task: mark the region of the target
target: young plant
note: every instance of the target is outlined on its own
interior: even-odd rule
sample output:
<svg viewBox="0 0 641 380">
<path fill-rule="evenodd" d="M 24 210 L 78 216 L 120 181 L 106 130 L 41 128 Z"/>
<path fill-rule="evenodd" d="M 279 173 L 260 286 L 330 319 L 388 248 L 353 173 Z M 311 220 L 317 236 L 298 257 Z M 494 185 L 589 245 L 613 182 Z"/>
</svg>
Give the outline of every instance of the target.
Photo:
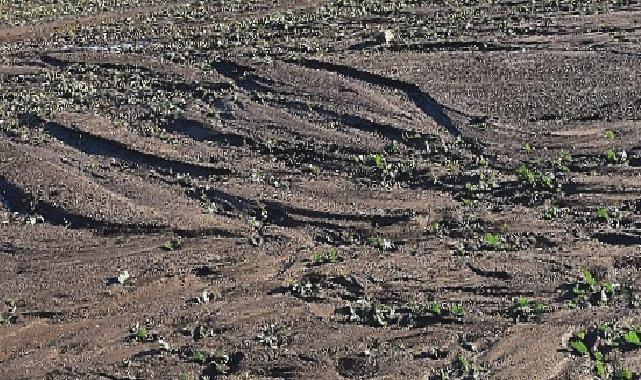
<svg viewBox="0 0 641 380">
<path fill-rule="evenodd" d="M 384 156 L 383 156 L 379 154 L 371 154 L 370 157 L 374 166 L 378 169 L 382 171 L 386 171 L 387 169 L 387 164 Z"/>
<path fill-rule="evenodd" d="M 597 210 L 597 216 L 600 220 L 605 221 L 607 221 L 609 218 L 610 217 L 607 208 L 603 207 L 599 207 Z"/>
<path fill-rule="evenodd" d="M 449 313 L 456 318 L 461 318 L 464 316 L 465 312 L 465 311 L 462 305 L 458 304 L 452 304 L 449 309 Z"/>
<path fill-rule="evenodd" d="M 563 210 L 553 206 L 552 207 L 546 208 L 544 211 L 543 215 L 543 219 L 548 220 L 552 220 L 558 218 L 563 215 Z"/>
<path fill-rule="evenodd" d="M 352 322 L 378 327 L 383 327 L 395 321 L 396 321 L 396 312 L 393 306 L 385 304 L 371 303 L 365 300 L 358 300 L 353 304 L 349 304 L 343 309 L 349 321 Z"/>
<path fill-rule="evenodd" d="M 584 342 L 580 339 L 579 338 L 575 338 L 575 339 L 570 340 L 570 346 L 574 351 L 574 352 L 580 356 L 586 356 L 590 353 L 587 347 Z"/>
<path fill-rule="evenodd" d="M 332 247 L 328 251 L 323 253 L 316 251 L 314 253 L 312 260 L 315 265 L 319 265 L 327 263 L 335 263 L 339 258 L 338 252 L 336 248 Z"/>
<path fill-rule="evenodd" d="M 375 236 L 370 236 L 367 240 L 367 244 L 372 247 L 377 248 L 381 250 L 391 250 L 395 247 L 394 246 L 392 242 L 384 238 Z"/>
<path fill-rule="evenodd" d="M 615 163 L 616 161 L 616 153 L 612 150 L 608 150 L 605 155 L 606 161 L 610 163 Z"/>
<path fill-rule="evenodd" d="M 582 280 L 577 282 L 572 288 L 570 297 L 572 301 L 569 306 L 574 306 L 578 305 L 580 307 L 597 306 L 611 302 L 621 291 L 621 286 L 607 281 L 600 282 L 596 280 L 590 271 L 584 270 L 582 273 Z"/>
<path fill-rule="evenodd" d="M 624 342 L 630 346 L 639 347 L 641 346 L 641 341 L 637 333 L 634 329 L 631 329 L 622 336 Z"/>
<path fill-rule="evenodd" d="M 561 150 L 556 158 L 555 162 L 555 166 L 559 171 L 564 172 L 568 172 L 570 171 L 569 166 L 570 165 L 572 161 L 572 157 L 567 151 L 563 150 Z"/>
<path fill-rule="evenodd" d="M 206 357 L 204 353 L 200 351 L 195 351 L 193 354 L 193 361 L 200 364 L 204 364 L 206 360 Z"/>
<path fill-rule="evenodd" d="M 130 331 L 129 340 L 131 341 L 146 342 L 153 341 L 155 337 L 153 337 L 148 333 L 146 328 L 138 323 L 136 323 L 136 325 L 131 328 Z"/>
<path fill-rule="evenodd" d="M 520 296 L 516 299 L 514 304 L 508 311 L 508 316 L 514 319 L 515 322 L 525 321 L 529 321 L 534 319 L 542 314 L 546 311 L 546 307 L 543 303 L 529 300 L 525 297 Z"/>
<path fill-rule="evenodd" d="M 162 246 L 162 249 L 166 251 L 174 251 L 180 249 L 182 246 L 182 241 L 179 239 L 170 239 L 172 240 L 165 241 Z"/>
<path fill-rule="evenodd" d="M 633 378 L 633 373 L 628 368 L 624 367 L 620 368 L 615 372 L 614 377 L 617 380 L 632 380 Z"/>
<path fill-rule="evenodd" d="M 502 243 L 502 239 L 498 236 L 492 233 L 488 232 L 484 234 L 484 236 L 483 240 L 486 246 L 491 249 L 499 249 Z"/>
<path fill-rule="evenodd" d="M 629 350 L 641 348 L 641 344 L 634 344 L 638 339 L 635 329 L 630 329 L 623 333 L 614 325 L 603 324 L 594 326 L 585 331 L 581 331 L 574 335 L 569 341 L 569 347 L 575 355 L 586 357 L 593 361 L 593 370 L 595 375 L 599 378 L 603 379 L 610 378 L 607 369 L 607 364 L 611 362 L 617 355 L 613 355 L 615 350 Z M 620 370 L 615 373 L 614 379 L 628 379 L 633 377 L 633 374 L 627 370 Z"/>
</svg>

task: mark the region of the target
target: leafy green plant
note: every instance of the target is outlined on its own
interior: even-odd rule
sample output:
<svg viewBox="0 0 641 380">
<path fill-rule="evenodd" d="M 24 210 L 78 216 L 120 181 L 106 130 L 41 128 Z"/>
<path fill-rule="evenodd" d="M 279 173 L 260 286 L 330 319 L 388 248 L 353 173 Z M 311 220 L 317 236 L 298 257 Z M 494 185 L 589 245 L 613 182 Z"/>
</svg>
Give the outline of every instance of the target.
<svg viewBox="0 0 641 380">
<path fill-rule="evenodd" d="M 452 304 L 449 309 L 450 314 L 455 317 L 460 318 L 464 316 L 465 312 L 465 311 L 462 305 L 458 304 Z"/>
<path fill-rule="evenodd" d="M 597 210 L 597 217 L 600 219 L 605 221 L 609 219 L 609 213 L 606 207 L 599 207 Z"/>
<path fill-rule="evenodd" d="M 193 354 L 193 361 L 200 364 L 204 364 L 206 359 L 206 357 L 204 353 L 200 351 L 195 351 Z"/>
<path fill-rule="evenodd" d="M 626 341 L 629 339 L 635 342 L 635 335 L 629 333 L 635 331 L 633 328 L 623 332 L 615 325 L 601 324 L 579 332 L 572 337 L 569 342 L 569 346 L 574 354 L 584 357 L 589 357 L 593 362 L 593 370 L 595 375 L 601 379 L 616 378 L 629 379 L 634 376 L 629 370 L 620 368 L 613 376 L 607 371 L 607 363 L 611 363 L 611 360 L 618 355 L 613 355 L 613 351 L 618 350 L 638 349 L 640 346 Z"/>
<path fill-rule="evenodd" d="M 625 289 L 625 291 L 629 292 L 629 288 L 622 289 L 621 285 L 606 281 L 597 281 L 589 270 L 582 271 L 582 279 L 572 286 L 568 304 L 569 306 L 573 307 L 577 306 L 582 307 L 597 306 L 610 303 L 619 297 Z"/>
<path fill-rule="evenodd" d="M 347 305 L 345 309 L 349 321 L 364 324 L 380 327 L 386 326 L 394 320 L 396 315 L 394 306 L 378 303 L 371 303 L 365 300 L 357 300 L 355 303 Z"/>
<path fill-rule="evenodd" d="M 334 248 L 330 248 L 330 249 L 328 252 L 328 256 L 327 256 L 330 262 L 336 262 L 338 258 L 338 251 Z"/>
<path fill-rule="evenodd" d="M 392 242 L 384 238 L 376 236 L 371 236 L 367 238 L 367 245 L 376 248 L 383 250 L 391 250 L 395 247 L 394 246 Z"/>
<path fill-rule="evenodd" d="M 551 220 L 556 218 L 559 216 L 560 212 L 560 210 L 555 207 L 549 207 L 551 208 L 546 208 L 543 214 L 543 219 L 547 220 Z"/>
<path fill-rule="evenodd" d="M 180 249 L 182 246 L 182 241 L 179 239 L 170 239 L 172 240 L 165 241 L 162 246 L 162 248 L 166 251 L 174 251 Z"/>
<path fill-rule="evenodd" d="M 641 341 L 636 331 L 632 329 L 627 332 L 623 335 L 623 340 L 628 344 L 634 346 L 641 346 Z"/>
<path fill-rule="evenodd" d="M 332 247 L 327 251 L 322 253 L 318 251 L 315 251 L 312 260 L 315 265 L 318 265 L 326 263 L 333 263 L 339 260 L 339 256 L 338 252 L 336 248 Z"/>
<path fill-rule="evenodd" d="M 470 364 L 469 360 L 462 355 L 458 355 L 457 358 L 457 363 L 460 368 L 464 371 L 468 371 L 470 368 Z"/>
<path fill-rule="evenodd" d="M 529 321 L 543 314 L 546 310 L 546 306 L 542 302 L 531 301 L 526 297 L 521 296 L 516 299 L 514 304 L 508 311 L 508 316 L 512 318 L 517 322 L 522 321 Z"/>
<path fill-rule="evenodd" d="M 522 165 L 518 167 L 516 172 L 518 177 L 520 181 L 532 186 L 536 183 L 536 178 L 535 173 L 526 166 Z"/>
<path fill-rule="evenodd" d="M 610 130 L 606 130 L 604 134 L 605 139 L 610 141 L 614 140 L 615 136 L 614 132 Z"/>
<path fill-rule="evenodd" d="M 138 340 L 145 340 L 147 337 L 147 332 L 145 328 L 146 327 L 140 327 L 136 330 L 135 334 L 135 338 Z"/>
<path fill-rule="evenodd" d="M 429 308 L 429 312 L 434 315 L 439 316 L 442 314 L 442 310 L 440 305 L 437 303 L 432 303 Z"/>
<path fill-rule="evenodd" d="M 590 271 L 586 270 L 585 269 L 582 273 L 585 283 L 593 289 L 597 284 L 597 282 L 592 275 Z"/>
<path fill-rule="evenodd" d="M 370 157 L 375 167 L 384 172 L 387 168 L 386 161 L 384 157 L 382 155 L 378 154 L 371 154 Z"/>
<path fill-rule="evenodd" d="M 608 150 L 605 155 L 606 159 L 607 162 L 614 163 L 616 160 L 616 153 L 612 150 Z"/>
<path fill-rule="evenodd" d="M 523 185 L 529 190 L 544 189 L 550 190 L 554 189 L 557 185 L 554 174 L 550 173 L 546 173 L 533 169 L 532 169 L 525 165 L 521 165 L 516 169 L 516 174 L 519 181 Z"/>
<path fill-rule="evenodd" d="M 496 235 L 492 233 L 488 232 L 484 234 L 484 242 L 489 246 L 493 248 L 498 248 L 501 243 L 501 239 Z"/>
<path fill-rule="evenodd" d="M 570 346 L 575 352 L 581 356 L 585 356 L 588 355 L 589 351 L 587 347 L 583 341 L 578 339 L 575 339 L 570 341 Z"/>
<path fill-rule="evenodd" d="M 622 367 L 624 368 L 620 368 L 615 372 L 614 376 L 616 380 L 632 380 L 633 378 L 633 373 L 628 368 Z"/>
<path fill-rule="evenodd" d="M 562 172 L 569 172 L 569 165 L 570 165 L 572 161 L 572 157 L 569 152 L 565 151 L 566 150 L 561 150 L 557 156 L 555 160 L 555 165 L 556 169 Z"/>
<path fill-rule="evenodd" d="M 604 379 L 605 379 L 607 375 L 605 366 L 602 360 L 596 360 L 595 363 L 594 369 L 599 378 Z"/>
</svg>

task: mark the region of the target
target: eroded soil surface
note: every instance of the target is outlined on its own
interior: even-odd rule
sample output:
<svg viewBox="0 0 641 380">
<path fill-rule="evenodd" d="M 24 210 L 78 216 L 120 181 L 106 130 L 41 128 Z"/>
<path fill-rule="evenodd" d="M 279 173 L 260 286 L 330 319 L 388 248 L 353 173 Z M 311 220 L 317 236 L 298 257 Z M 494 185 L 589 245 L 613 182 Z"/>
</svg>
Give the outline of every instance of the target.
<svg viewBox="0 0 641 380">
<path fill-rule="evenodd" d="M 635 1 L 363 1 L 349 0 L 109 1 L 57 2 L 33 0 L 0 4 L 0 379 L 502 379 L 635 379 L 641 374 L 641 277 L 641 6 Z"/>
</svg>

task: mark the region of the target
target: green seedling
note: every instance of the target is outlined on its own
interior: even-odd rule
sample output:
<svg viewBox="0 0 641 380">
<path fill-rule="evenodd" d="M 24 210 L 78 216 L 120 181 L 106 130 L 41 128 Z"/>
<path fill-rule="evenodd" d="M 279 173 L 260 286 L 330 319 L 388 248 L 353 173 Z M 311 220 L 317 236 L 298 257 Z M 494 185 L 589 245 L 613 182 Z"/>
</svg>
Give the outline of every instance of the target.
<svg viewBox="0 0 641 380">
<path fill-rule="evenodd" d="M 633 379 L 633 375 L 632 371 L 627 368 L 623 367 L 624 368 L 620 368 L 615 372 L 614 376 L 616 380 L 631 380 Z"/>
<path fill-rule="evenodd" d="M 449 311 L 452 316 L 459 318 L 464 316 L 465 312 L 465 311 L 462 305 L 458 304 L 454 304 L 450 307 Z"/>
<path fill-rule="evenodd" d="M 203 352 L 199 351 L 195 351 L 193 355 L 193 361 L 197 363 L 204 364 L 206 358 Z"/>
<path fill-rule="evenodd" d="M 330 262 L 336 262 L 338 258 L 338 253 L 336 249 L 331 247 L 328 253 L 328 258 Z"/>
<path fill-rule="evenodd" d="M 323 253 L 317 252 L 319 251 L 314 252 L 314 254 L 312 258 L 313 263 L 317 265 L 319 265 L 325 263 L 333 263 L 337 261 L 339 257 L 337 249 L 332 247 L 327 252 Z"/>
<path fill-rule="evenodd" d="M 585 331 L 581 331 L 569 340 L 569 345 L 574 354 L 584 357 L 587 357 L 593 361 L 593 369 L 594 373 L 598 378 L 605 379 L 624 379 L 633 377 L 633 373 L 621 368 L 612 375 L 607 372 L 607 364 L 609 364 L 619 356 L 613 352 L 617 350 L 624 351 L 641 348 L 641 343 L 635 345 L 634 342 L 638 342 L 638 337 L 634 328 L 628 329 L 623 332 L 614 324 L 600 324 L 592 327 Z"/>
<path fill-rule="evenodd" d="M 142 342 L 143 341 L 147 341 L 149 338 L 148 332 L 144 326 L 139 326 L 138 324 L 130 331 L 132 332 L 131 339 Z"/>
<path fill-rule="evenodd" d="M 583 341 L 578 339 L 574 339 L 570 341 L 570 346 L 575 352 L 576 353 L 581 356 L 585 356 L 589 354 L 589 351 L 587 347 Z"/>
<path fill-rule="evenodd" d="M 604 364 L 603 361 L 599 360 L 596 360 L 594 369 L 597 374 L 600 377 L 598 378 L 605 379 L 606 377 L 606 369 Z"/>
<path fill-rule="evenodd" d="M 605 155 L 606 161 L 612 163 L 614 163 L 616 160 L 616 153 L 612 150 L 608 150 Z"/>
<path fill-rule="evenodd" d="M 609 130 L 606 130 L 604 134 L 605 139 L 610 141 L 614 140 L 615 136 L 614 132 Z"/>
<path fill-rule="evenodd" d="M 372 236 L 367 239 L 367 243 L 369 246 L 383 250 L 390 250 L 394 248 L 394 246 L 392 242 L 384 238 Z"/>
<path fill-rule="evenodd" d="M 551 220 L 557 217 L 560 213 L 559 209 L 558 209 L 555 207 L 549 207 L 551 208 L 547 208 L 544 212 L 543 217 L 545 220 Z"/>
<path fill-rule="evenodd" d="M 461 355 L 460 354 L 457 358 L 457 363 L 458 365 L 462 370 L 467 372 L 470 368 L 470 363 L 468 359 Z"/>
<path fill-rule="evenodd" d="M 484 234 L 484 241 L 489 247 L 494 248 L 498 248 L 501 243 L 501 239 L 496 235 L 492 233 L 488 232 Z"/>
<path fill-rule="evenodd" d="M 572 298 L 571 306 L 581 306 L 579 307 L 596 306 L 606 304 L 614 300 L 615 298 L 622 290 L 620 285 L 605 281 L 603 282 L 599 282 L 595 279 L 590 271 L 584 270 L 582 273 L 582 280 L 576 283 L 572 288 L 571 296 Z"/>
<path fill-rule="evenodd" d="M 627 344 L 635 346 L 641 346 L 641 341 L 636 331 L 635 330 L 631 330 L 629 331 L 623 335 L 623 339 Z"/>
<path fill-rule="evenodd" d="M 535 184 L 536 180 L 536 178 L 534 172 L 532 171 L 524 165 L 521 165 L 517 170 L 517 175 L 520 181 L 526 183 L 531 186 Z"/>
<path fill-rule="evenodd" d="M 523 150 L 528 154 L 532 153 L 533 149 L 529 143 L 525 143 L 523 147 Z"/>
<path fill-rule="evenodd" d="M 545 173 L 534 169 L 530 169 L 527 165 L 520 165 L 516 170 L 516 174 L 518 179 L 526 188 L 530 190 L 534 190 L 539 188 L 544 189 L 554 189 L 556 185 L 554 175 L 550 173 Z"/>
<path fill-rule="evenodd" d="M 382 171 L 385 171 L 387 167 L 385 158 L 382 155 L 378 154 L 372 154 L 370 157 L 375 167 Z"/>
<path fill-rule="evenodd" d="M 143 339 L 147 337 L 147 333 L 145 328 L 144 327 L 140 327 L 136 332 L 135 336 L 139 339 Z"/>
<path fill-rule="evenodd" d="M 180 240 L 176 239 L 166 241 L 162 246 L 162 250 L 163 249 L 166 251 L 174 251 L 179 249 L 182 247 L 182 243 Z"/>
<path fill-rule="evenodd" d="M 563 150 L 561 150 L 555 161 L 555 165 L 558 170 L 562 172 L 569 172 L 569 165 L 572 161 L 572 157 L 571 156 L 567 151 Z"/>
<path fill-rule="evenodd" d="M 508 315 L 516 321 L 528 321 L 539 315 L 543 314 L 546 310 L 546 307 L 543 303 L 532 301 L 525 297 L 521 296 L 516 299 L 515 305 L 511 307 L 508 311 Z"/>
<path fill-rule="evenodd" d="M 607 208 L 601 207 L 600 206 L 597 210 L 597 217 L 602 220 L 607 221 L 609 218 L 609 214 Z"/>
<path fill-rule="evenodd" d="M 597 282 L 592 275 L 590 271 L 586 270 L 585 269 L 582 273 L 584 281 L 588 285 L 592 288 L 594 288 L 597 284 Z"/>
<path fill-rule="evenodd" d="M 436 316 L 440 316 L 442 314 L 442 310 L 440 305 L 436 303 L 432 303 L 429 308 L 429 311 L 432 315 Z"/>
</svg>

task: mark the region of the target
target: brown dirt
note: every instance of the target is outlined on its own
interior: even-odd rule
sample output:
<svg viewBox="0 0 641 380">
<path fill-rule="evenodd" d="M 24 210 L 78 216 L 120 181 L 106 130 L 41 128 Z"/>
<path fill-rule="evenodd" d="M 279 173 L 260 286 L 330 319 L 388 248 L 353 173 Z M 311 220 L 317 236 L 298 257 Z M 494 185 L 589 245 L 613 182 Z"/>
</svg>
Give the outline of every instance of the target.
<svg viewBox="0 0 641 380">
<path fill-rule="evenodd" d="M 579 356 L 567 343 L 582 329 L 593 335 L 597 325 L 608 324 L 617 338 L 640 324 L 641 258 L 641 65 L 639 5 L 631 1 L 464 2 L 378 1 L 260 1 L 207 2 L 115 1 L 102 11 L 72 10 L 63 18 L 30 18 L 10 7 L 0 27 L 0 298 L 0 362 L 0 379 L 196 379 L 203 376 L 224 379 L 441 379 L 596 379 L 596 357 Z M 641 375 L 641 349 L 622 342 L 619 348 L 603 348 L 607 379 L 623 367 Z M 544 305 L 543 312 L 519 314 L 514 307 L 519 296 Z M 583 301 L 571 288 L 586 285 L 581 272 L 588 270 L 597 280 Z M 376 42 L 376 31 L 391 28 L 397 36 L 388 44 Z M 132 339 L 131 329 L 138 324 L 148 331 L 145 339 Z M 611 283 L 621 286 L 603 302 L 601 292 Z M 529 166 L 531 177 L 516 175 L 521 164 Z M 121 284 L 113 279 L 125 270 L 132 276 Z M 432 304 L 441 306 L 442 316 L 427 311 Z M 228 354 L 225 367 L 215 352 Z M 196 302 L 207 289 L 209 302 Z M 364 302 L 374 308 L 356 312 Z M 378 310 L 383 321 L 368 313 Z M 455 316 L 455 304 L 465 311 Z"/>
</svg>

